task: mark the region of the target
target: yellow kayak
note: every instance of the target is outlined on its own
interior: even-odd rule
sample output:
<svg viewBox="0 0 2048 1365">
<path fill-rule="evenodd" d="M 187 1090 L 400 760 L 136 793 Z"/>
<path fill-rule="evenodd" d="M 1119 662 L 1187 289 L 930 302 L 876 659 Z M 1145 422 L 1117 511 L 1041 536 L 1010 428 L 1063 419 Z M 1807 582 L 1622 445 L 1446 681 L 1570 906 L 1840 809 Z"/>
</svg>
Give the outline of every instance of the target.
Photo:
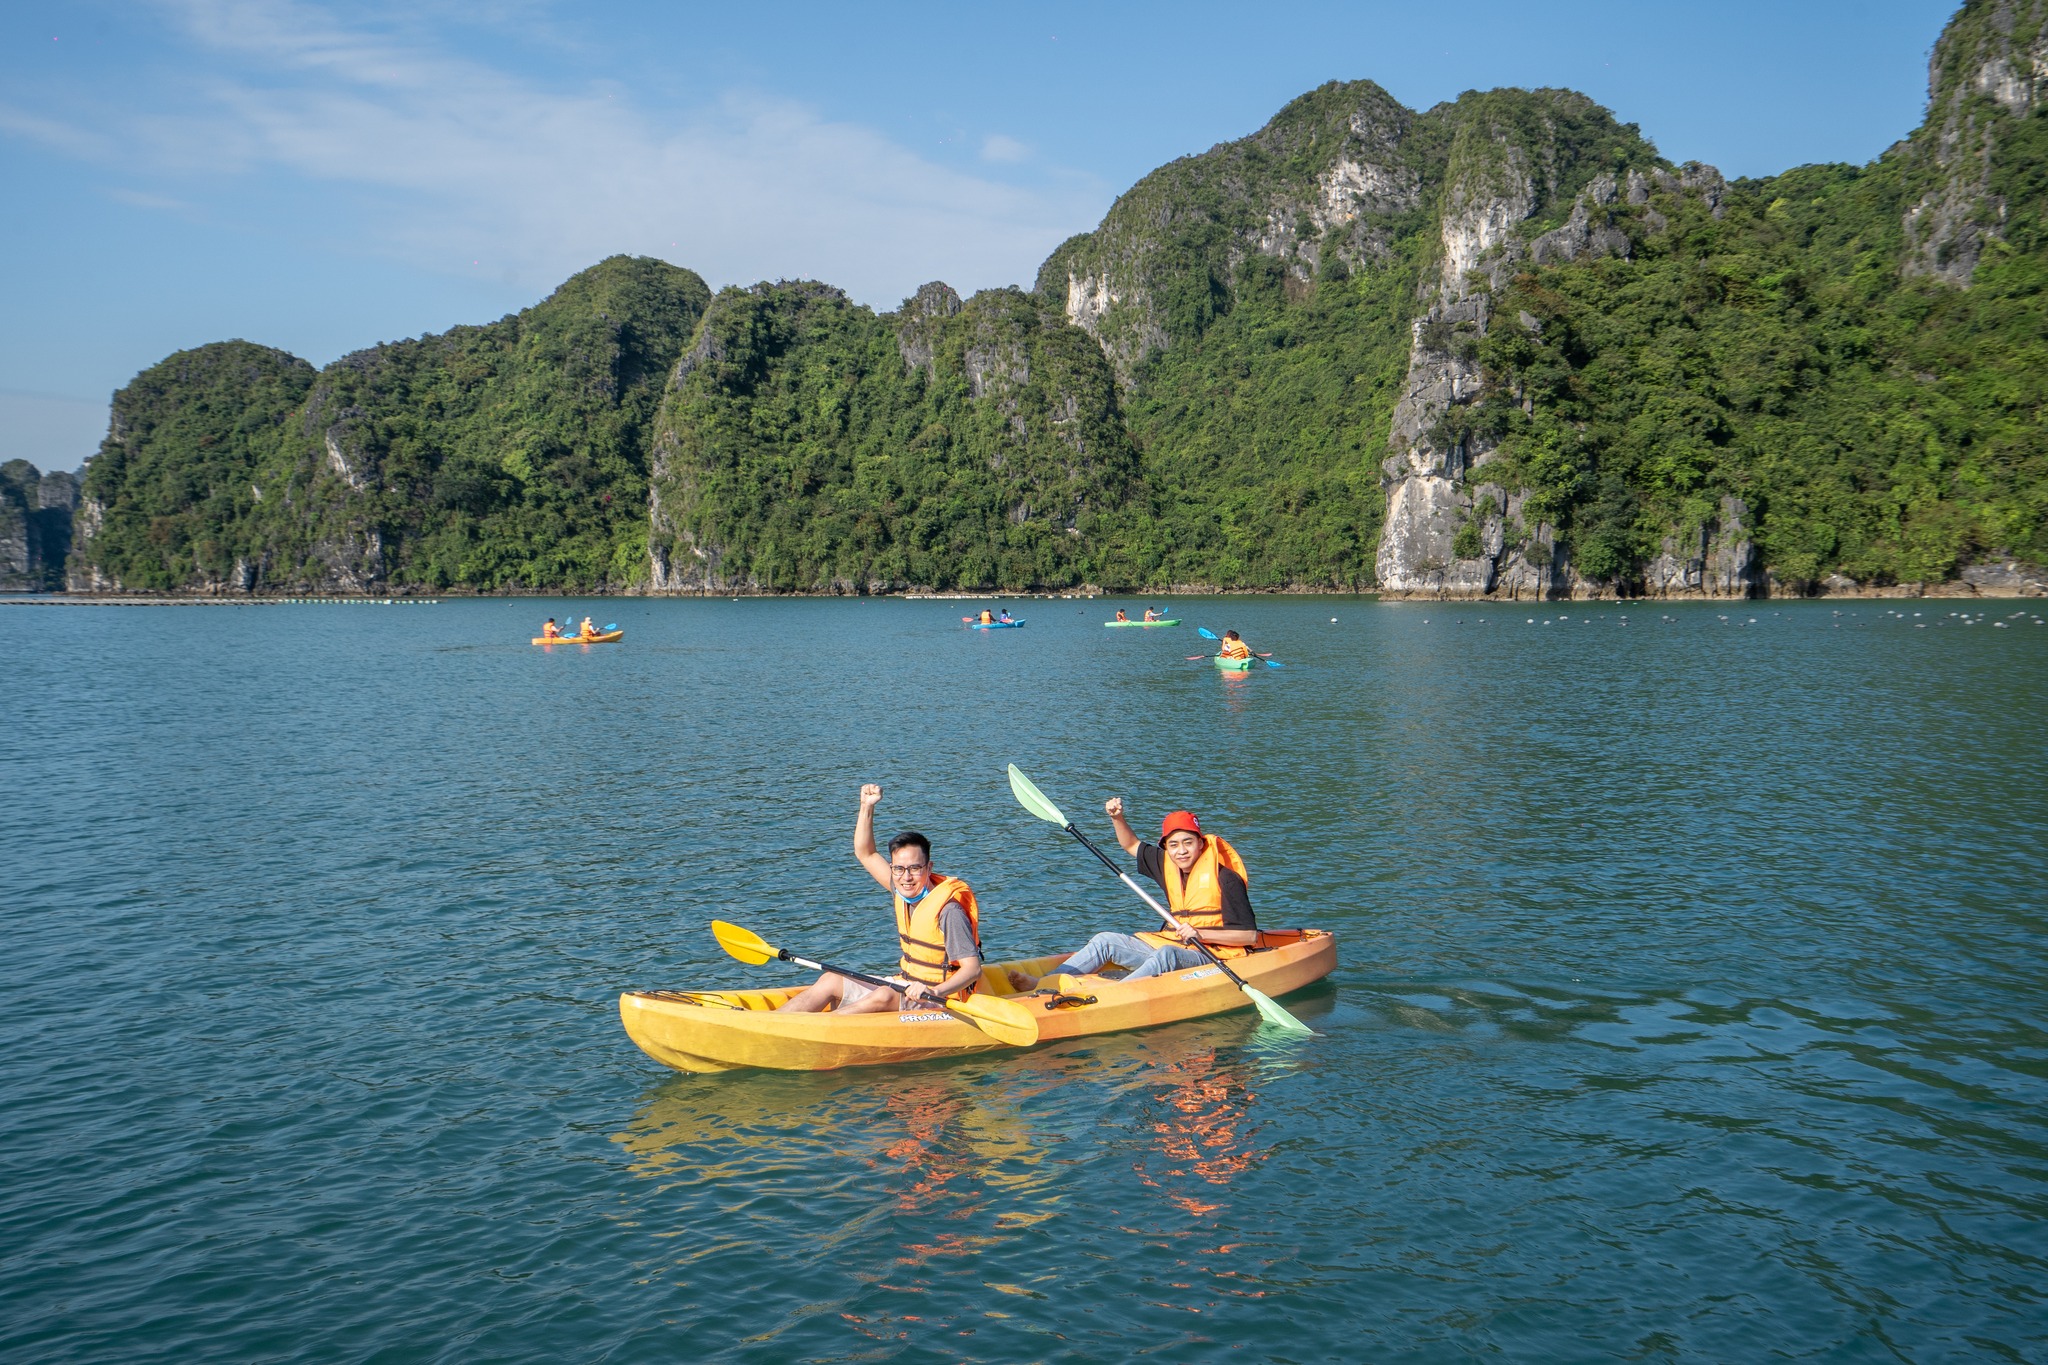
<svg viewBox="0 0 2048 1365">
<path fill-rule="evenodd" d="M 586 644 L 618 642 L 623 636 L 623 629 L 591 636 L 534 637 L 531 641 L 532 645 Z"/>
<path fill-rule="evenodd" d="M 810 1071 L 903 1062 L 986 1051 L 1002 1046 L 972 1024 L 945 1011 L 928 1009 L 838 1017 L 832 1013 L 783 1014 L 775 1011 L 807 983 L 763 991 L 632 991 L 620 995 L 620 1015 L 628 1036 L 652 1058 L 683 1072 L 713 1072 L 744 1068 Z M 1250 999 L 1211 963 L 1128 984 L 1094 978 L 1078 979 L 1080 997 L 1092 997 L 1092 1004 L 1033 991 L 1038 978 L 1055 971 L 1067 953 L 990 965 L 982 989 L 1039 1011 L 1040 1042 L 1167 1024 L 1250 1007 Z M 1264 931 L 1260 950 L 1230 961 L 1231 968 L 1253 987 L 1275 998 L 1323 979 L 1336 967 L 1335 938 L 1323 930 Z"/>
</svg>

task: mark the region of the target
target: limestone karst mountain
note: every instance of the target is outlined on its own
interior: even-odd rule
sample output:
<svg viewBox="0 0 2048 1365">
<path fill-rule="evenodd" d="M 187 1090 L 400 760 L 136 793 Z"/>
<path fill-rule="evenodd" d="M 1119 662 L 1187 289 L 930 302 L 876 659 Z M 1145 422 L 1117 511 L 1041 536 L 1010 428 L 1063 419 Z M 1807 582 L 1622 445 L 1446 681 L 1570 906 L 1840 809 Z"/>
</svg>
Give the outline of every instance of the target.
<svg viewBox="0 0 2048 1365">
<path fill-rule="evenodd" d="M 25 460 L 12 460 L 0 465 L 0 592 L 47 591 L 61 586 L 72 533 L 72 521 L 78 498 L 78 479 L 64 471 L 42 472 Z"/>
<path fill-rule="evenodd" d="M 1255 134 L 1159 168 L 1044 263 L 1031 290 L 991 290 L 964 302 L 941 283 L 880 314 L 817 282 L 710 291 L 688 270 L 618 257 L 580 274 L 540 305 L 498 322 L 357 352 L 323 370 L 239 341 L 172 356 L 117 395 L 110 436 L 87 470 L 68 575 L 73 587 L 193 591 L 365 590 L 884 591 L 910 587 L 1368 588 L 1420 595 L 1746 594 L 2040 582 L 2048 516 L 2048 234 L 2048 0 L 1969 0 L 1935 45 L 1926 122 L 1869 166 L 1811 166 L 1748 182 L 1666 158 L 1632 126 L 1569 90 L 1495 90 L 1411 112 L 1370 81 L 1328 84 L 1291 103 Z"/>
</svg>

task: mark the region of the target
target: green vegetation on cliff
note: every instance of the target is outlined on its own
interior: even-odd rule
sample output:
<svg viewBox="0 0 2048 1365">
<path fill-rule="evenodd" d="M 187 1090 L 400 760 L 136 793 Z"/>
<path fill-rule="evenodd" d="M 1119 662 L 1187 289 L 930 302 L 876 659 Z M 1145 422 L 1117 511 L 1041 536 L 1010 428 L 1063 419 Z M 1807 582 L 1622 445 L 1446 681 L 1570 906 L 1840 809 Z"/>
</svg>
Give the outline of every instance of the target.
<svg viewBox="0 0 2048 1365">
<path fill-rule="evenodd" d="M 520 315 L 344 356 L 320 373 L 284 354 L 236 341 L 172 356 L 116 395 L 113 429 L 86 477 L 70 576 L 75 585 L 156 589 L 879 590 L 901 587 L 1373 587 L 1376 568 L 1408 591 L 1484 591 L 1512 571 L 1519 592 L 1631 586 L 1722 536 L 1743 591 L 1765 570 L 1780 586 L 1937 581 L 1995 553 L 2048 562 L 2048 99 L 2035 99 L 2048 0 L 1968 0 L 1937 44 L 1927 122 L 1872 166 L 1816 166 L 1726 186 L 1711 168 L 1673 168 L 1629 125 L 1569 90 L 1478 91 L 1416 114 L 1370 82 L 1330 83 L 1293 101 L 1254 135 L 1160 167 L 1047 259 L 1031 291 L 989 290 L 964 304 L 942 284 L 881 315 L 813 282 L 710 291 L 688 270 L 620 257 L 599 263 Z"/>
<path fill-rule="evenodd" d="M 1552 521 L 1586 577 L 1627 582 L 1667 535 L 1712 522 L 1722 494 L 1747 501 L 1765 565 L 1786 585 L 1812 584 L 1831 572 L 1876 583 L 1940 581 L 1974 558 L 2003 553 L 2048 562 L 2048 440 L 2041 417 L 2048 375 L 2040 187 L 2000 174 L 2016 213 L 1967 292 L 1931 278 L 1900 280 L 1902 194 L 1896 156 L 1871 167 L 1819 166 L 1729 187 L 1716 218 L 1701 201 L 1662 197 L 1629 220 L 1633 258 L 1575 262 L 1519 273 L 1495 300 L 1497 322 L 1478 350 L 1490 382 L 1470 424 L 1500 441 L 1503 457 L 1484 477 L 1532 493 L 1525 518 Z M 2048 169 L 2048 120 L 2038 113 L 2016 129 L 2000 160 Z M 1659 209 L 1673 217 L 1668 229 L 1649 231 L 1644 218 Z"/>
<path fill-rule="evenodd" d="M 1204 584 L 1258 588 L 1369 588 L 1384 498 L 1377 469 L 1407 359 L 1409 312 L 1417 275 L 1411 267 L 1329 273 L 1318 283 L 1303 285 L 1268 258 L 1254 257 L 1240 268 L 1229 310 L 1194 339 L 1147 361 L 1128 407 L 1131 428 L 1142 452 L 1148 496 L 1141 517 L 1125 523 L 1129 543 L 1115 561 L 1137 585 Z"/>
<path fill-rule="evenodd" d="M 84 472 L 82 516 L 90 548 L 85 584 L 158 591 L 231 581 L 236 561 L 247 549 L 246 524 L 262 495 L 254 481 L 260 465 L 274 457 L 287 422 L 317 378 L 313 366 L 283 352 L 238 340 L 176 353 L 140 375 L 115 395 L 109 435 Z"/>
<path fill-rule="evenodd" d="M 869 590 L 890 587 L 1065 586 L 1103 575 L 1115 528 L 1103 518 L 1125 503 L 1136 471 L 1109 368 L 1091 338 L 1020 291 L 988 291 L 963 306 L 948 288 L 929 285 L 895 314 L 879 316 L 823 284 L 788 283 L 722 291 L 684 361 L 655 435 L 654 557 L 657 587 Z"/>
<path fill-rule="evenodd" d="M 283 353 L 235 341 L 178 354 L 144 374 L 115 396 L 113 428 L 85 478 L 86 517 L 101 520 L 72 579 L 138 589 L 339 586 L 602 589 L 644 579 L 647 433 L 668 376 L 710 294 L 698 275 L 652 260 L 616 257 L 575 276 L 541 304 L 500 321 L 356 352 L 319 371 Z"/>
</svg>

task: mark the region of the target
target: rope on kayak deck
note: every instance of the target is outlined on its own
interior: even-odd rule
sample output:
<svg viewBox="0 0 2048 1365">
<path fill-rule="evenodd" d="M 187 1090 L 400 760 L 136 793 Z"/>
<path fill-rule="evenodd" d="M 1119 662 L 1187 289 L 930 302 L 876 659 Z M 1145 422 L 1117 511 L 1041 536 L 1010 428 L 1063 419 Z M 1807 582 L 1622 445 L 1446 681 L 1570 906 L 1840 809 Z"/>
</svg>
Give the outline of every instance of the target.
<svg viewBox="0 0 2048 1365">
<path fill-rule="evenodd" d="M 1030 993 L 1034 996 L 1051 997 L 1044 1000 L 1043 1008 L 1048 1011 L 1063 1008 L 1072 1008 L 1096 1004 L 1099 998 L 1093 995 L 1083 996 L 1064 993 L 1052 988 L 1044 988 Z"/>
</svg>

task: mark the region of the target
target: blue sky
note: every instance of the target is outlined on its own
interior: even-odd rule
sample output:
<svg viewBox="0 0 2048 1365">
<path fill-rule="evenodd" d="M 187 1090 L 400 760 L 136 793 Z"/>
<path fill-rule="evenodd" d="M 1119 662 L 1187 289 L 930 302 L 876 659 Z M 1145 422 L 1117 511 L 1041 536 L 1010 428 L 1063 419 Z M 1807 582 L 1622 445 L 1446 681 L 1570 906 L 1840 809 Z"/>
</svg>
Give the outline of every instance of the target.
<svg viewBox="0 0 2048 1365">
<path fill-rule="evenodd" d="M 15 0 L 0 9 L 0 175 L 11 189 L 0 222 L 0 456 L 73 469 L 98 445 L 110 392 L 173 350 L 239 336 L 323 363 L 364 345 L 497 317 L 538 300 L 570 273 L 616 251 L 656 255 L 700 271 L 713 286 L 780 277 L 820 277 L 883 309 L 932 278 L 971 290 L 1029 280 L 1052 246 L 1095 223 L 1117 194 L 1158 164 L 1252 132 L 1289 99 L 1326 80 L 1372 78 L 1416 109 L 1495 85 L 1566 86 L 1586 92 L 1644 130 L 1666 156 L 1756 176 L 1815 161 L 1868 161 L 1914 127 L 1924 106 L 1927 51 L 1954 7 L 1946 0 L 1676 4 L 1593 0 L 1355 3 L 958 6 L 412 0 L 327 6 L 303 0 Z"/>
</svg>

